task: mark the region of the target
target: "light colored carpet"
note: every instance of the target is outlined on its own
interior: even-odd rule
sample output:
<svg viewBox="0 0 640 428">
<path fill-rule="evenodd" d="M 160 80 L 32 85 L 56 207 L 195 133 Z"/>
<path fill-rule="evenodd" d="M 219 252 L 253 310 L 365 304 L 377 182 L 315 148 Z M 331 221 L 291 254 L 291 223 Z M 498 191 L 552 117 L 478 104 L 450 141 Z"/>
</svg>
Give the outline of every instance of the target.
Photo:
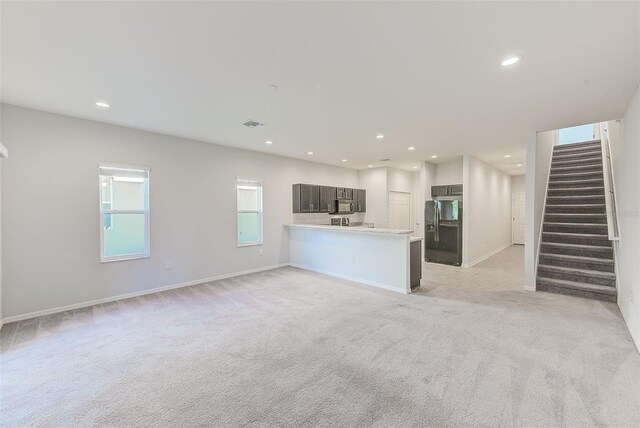
<svg viewBox="0 0 640 428">
<path fill-rule="evenodd" d="M 425 264 L 425 285 L 415 294 L 403 295 L 291 268 L 285 268 L 6 325 L 2 330 L 1 405 L 3 426 L 321 426 L 640 426 L 640 359 L 615 305 L 573 297 L 522 291 L 522 248 L 512 247 L 472 269 Z"/>
</svg>

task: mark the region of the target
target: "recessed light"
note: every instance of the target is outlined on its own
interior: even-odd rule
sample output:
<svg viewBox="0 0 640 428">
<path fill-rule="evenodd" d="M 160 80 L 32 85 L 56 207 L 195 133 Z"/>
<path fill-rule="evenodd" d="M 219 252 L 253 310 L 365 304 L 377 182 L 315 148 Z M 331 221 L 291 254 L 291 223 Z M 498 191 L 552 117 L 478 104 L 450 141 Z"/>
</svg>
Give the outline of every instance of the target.
<svg viewBox="0 0 640 428">
<path fill-rule="evenodd" d="M 269 140 L 264 143 L 267 145 L 271 145 L 274 143 L 270 140 Z"/>
<path fill-rule="evenodd" d="M 417 166 L 413 166 L 413 169 L 417 169 L 419 167 Z"/>
<path fill-rule="evenodd" d="M 277 91 L 279 89 L 278 86 L 274 84 L 271 84 L 267 86 L 267 90 L 273 91 Z"/>
<path fill-rule="evenodd" d="M 307 153 L 308 155 L 312 155 L 315 153 L 312 151 L 308 151 Z"/>
<path fill-rule="evenodd" d="M 384 137 L 384 135 L 382 134 L 377 134 L 376 137 L 376 139 L 383 139 Z"/>
<path fill-rule="evenodd" d="M 342 162 L 347 162 L 347 159 L 342 159 Z"/>
<path fill-rule="evenodd" d="M 110 108 L 110 106 L 107 102 L 103 101 L 97 101 L 95 104 L 98 108 L 107 110 L 106 109 Z"/>
<path fill-rule="evenodd" d="M 509 66 L 514 64 L 518 62 L 521 58 L 518 56 L 513 56 L 503 60 L 501 64 L 503 66 Z"/>
<path fill-rule="evenodd" d="M 435 155 L 432 155 L 431 158 L 433 159 L 435 159 L 439 156 Z"/>
<path fill-rule="evenodd" d="M 370 164 L 366 167 L 371 168 L 374 166 Z"/>
<path fill-rule="evenodd" d="M 504 158 L 511 158 L 511 155 L 509 154 L 505 155 L 504 154 Z"/>
<path fill-rule="evenodd" d="M 518 163 L 516 166 L 520 167 L 524 165 L 522 163 Z"/>
<path fill-rule="evenodd" d="M 407 150 L 411 151 L 415 150 L 415 147 L 412 146 L 407 148 L 409 149 Z"/>
</svg>

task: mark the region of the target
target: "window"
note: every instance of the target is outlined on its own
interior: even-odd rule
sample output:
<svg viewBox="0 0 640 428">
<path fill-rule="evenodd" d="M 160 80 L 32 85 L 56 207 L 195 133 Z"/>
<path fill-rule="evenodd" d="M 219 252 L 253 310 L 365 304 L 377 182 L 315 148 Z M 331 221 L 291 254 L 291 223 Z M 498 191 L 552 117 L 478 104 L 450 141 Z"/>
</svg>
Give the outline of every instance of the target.
<svg viewBox="0 0 640 428">
<path fill-rule="evenodd" d="M 262 189 L 262 182 L 258 180 L 244 179 L 237 178 L 237 246 L 259 245 L 263 243 L 263 212 Z"/>
<path fill-rule="evenodd" d="M 588 125 L 583 125 L 569 128 L 559 129 L 559 144 L 568 144 L 580 142 L 589 141 L 595 139 L 594 130 L 595 129 L 593 124 L 586 124 Z"/>
<path fill-rule="evenodd" d="M 149 257 L 150 253 L 149 234 L 149 168 L 100 164 L 99 169 L 100 195 L 100 227 L 101 249 L 101 262 L 107 262 Z"/>
</svg>

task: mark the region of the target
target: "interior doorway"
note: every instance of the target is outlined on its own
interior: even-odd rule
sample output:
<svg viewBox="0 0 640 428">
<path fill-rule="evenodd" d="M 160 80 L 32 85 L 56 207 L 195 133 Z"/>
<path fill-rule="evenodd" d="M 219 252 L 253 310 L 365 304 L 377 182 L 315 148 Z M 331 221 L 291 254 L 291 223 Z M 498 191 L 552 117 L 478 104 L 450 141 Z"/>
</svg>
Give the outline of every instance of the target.
<svg viewBox="0 0 640 428">
<path fill-rule="evenodd" d="M 389 228 L 394 229 L 398 229 L 411 230 L 410 224 L 411 210 L 411 194 L 406 192 L 389 191 Z"/>
<path fill-rule="evenodd" d="M 512 243 L 515 244 L 524 245 L 525 217 L 525 192 L 516 192 L 512 194 Z"/>
</svg>

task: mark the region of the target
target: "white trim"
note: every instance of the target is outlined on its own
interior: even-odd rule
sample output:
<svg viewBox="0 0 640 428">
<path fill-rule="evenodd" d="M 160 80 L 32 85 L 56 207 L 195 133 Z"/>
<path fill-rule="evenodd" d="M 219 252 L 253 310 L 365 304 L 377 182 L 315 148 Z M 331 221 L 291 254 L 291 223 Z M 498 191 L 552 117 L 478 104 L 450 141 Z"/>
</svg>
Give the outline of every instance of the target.
<svg viewBox="0 0 640 428">
<path fill-rule="evenodd" d="M 273 265 L 226 274 L 175 284 L 124 294 L 63 306 L 47 309 L 14 316 L 8 317 L 2 319 L 2 324 L 10 323 L 66 311 L 83 308 L 116 301 L 160 292 L 169 290 L 191 286 L 220 280 L 264 271 L 271 270 L 288 266 L 287 262 L 282 264 Z"/>
<path fill-rule="evenodd" d="M 474 266 L 483 261 L 487 259 L 508 248 L 514 244 L 510 243 L 509 243 L 505 245 L 479 258 L 467 264 L 462 263 L 462 267 L 469 268 Z"/>
<path fill-rule="evenodd" d="M 288 265 L 293 267 L 310 271 L 334 277 L 347 280 L 354 282 L 379 288 L 403 294 L 410 294 L 405 288 L 404 290 L 384 284 L 376 282 L 353 277 L 346 275 L 340 274 L 325 270 L 298 264 L 296 263 L 289 263 Z"/>
<path fill-rule="evenodd" d="M 150 172 L 151 168 L 148 166 L 133 165 L 127 164 L 123 164 L 104 162 L 98 162 L 98 168 L 112 169 L 132 171 L 137 171 Z"/>
<path fill-rule="evenodd" d="M 8 150 L 1 142 L 0 145 L 0 158 L 8 158 Z"/>
<path fill-rule="evenodd" d="M 236 186 L 235 190 L 236 196 L 236 245 L 238 248 L 263 245 L 264 243 L 264 189 L 263 180 L 258 178 L 245 178 L 237 176 L 236 179 Z M 254 213 L 258 214 L 258 240 L 244 243 L 240 243 L 238 233 L 239 229 L 238 214 L 242 213 Z M 259 210 L 238 210 L 238 190 L 245 187 L 250 187 L 249 186 L 257 188 L 257 193 L 259 206 Z"/>
<path fill-rule="evenodd" d="M 145 166 L 122 165 L 98 163 L 99 201 L 99 216 L 100 238 L 100 263 L 108 263 L 122 261 L 150 258 L 150 168 Z M 102 174 L 100 168 L 109 168 L 133 171 L 142 171 L 147 173 L 147 177 L 143 180 L 145 191 L 145 208 L 141 210 L 113 210 L 115 209 L 104 210 L 103 205 Z M 107 257 L 104 253 L 104 214 L 141 214 L 145 216 L 145 247 L 144 252 L 132 254 L 121 254 Z M 111 201 L 110 201 L 112 209 L 114 200 L 113 187 L 111 187 L 110 195 Z"/>
</svg>

